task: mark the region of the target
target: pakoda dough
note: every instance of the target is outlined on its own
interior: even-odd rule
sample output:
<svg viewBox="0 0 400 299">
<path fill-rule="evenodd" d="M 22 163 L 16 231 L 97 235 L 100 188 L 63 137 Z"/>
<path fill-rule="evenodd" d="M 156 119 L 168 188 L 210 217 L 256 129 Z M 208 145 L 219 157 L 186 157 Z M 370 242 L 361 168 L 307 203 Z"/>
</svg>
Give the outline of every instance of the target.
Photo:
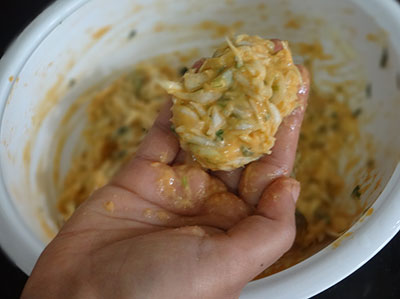
<svg viewBox="0 0 400 299">
<path fill-rule="evenodd" d="M 179 136 L 181 147 L 192 154 L 195 158 L 205 169 L 229 171 L 238 168 L 258 159 L 265 154 L 270 153 L 275 141 L 275 135 L 284 117 L 290 114 L 299 104 L 297 94 L 302 82 L 300 72 L 293 62 L 292 56 L 287 42 L 283 41 L 263 39 L 257 36 L 239 35 L 232 41 L 227 38 L 226 43 L 216 50 L 213 57 L 205 59 L 199 68 L 193 68 L 186 72 L 181 82 L 165 81 L 160 83 L 173 98 L 172 119 L 174 130 Z"/>
</svg>

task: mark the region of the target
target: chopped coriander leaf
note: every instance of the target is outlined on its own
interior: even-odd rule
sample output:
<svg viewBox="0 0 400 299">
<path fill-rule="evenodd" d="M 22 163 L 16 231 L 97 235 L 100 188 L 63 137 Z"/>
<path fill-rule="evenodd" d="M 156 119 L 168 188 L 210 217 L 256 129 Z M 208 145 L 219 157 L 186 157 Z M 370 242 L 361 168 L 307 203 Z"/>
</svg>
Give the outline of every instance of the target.
<svg viewBox="0 0 400 299">
<path fill-rule="evenodd" d="M 210 83 L 211 87 L 216 88 L 223 88 L 225 83 L 221 77 L 218 77 L 215 79 Z"/>
<path fill-rule="evenodd" d="M 219 101 L 221 102 L 217 102 L 217 103 L 220 107 L 225 108 L 227 104 L 225 103 L 227 102 Z"/>
<path fill-rule="evenodd" d="M 356 199 L 360 199 L 361 196 L 360 187 L 358 184 L 353 190 L 351 194 L 352 198 Z"/>
<path fill-rule="evenodd" d="M 228 102 L 230 99 L 226 97 L 222 97 L 221 99 L 217 100 L 217 104 L 221 107 L 224 108 L 226 107 Z"/>
<path fill-rule="evenodd" d="M 362 110 L 363 109 L 359 108 L 357 109 L 352 113 L 353 117 L 357 118 L 357 117 L 361 115 L 362 111 Z"/>
<path fill-rule="evenodd" d="M 121 150 L 116 153 L 116 157 L 117 159 L 121 159 L 125 157 L 127 155 L 127 151 L 125 150 Z"/>
<path fill-rule="evenodd" d="M 218 140 L 222 141 L 224 140 L 223 136 L 224 132 L 225 131 L 221 129 L 216 132 L 216 136 Z"/>
<path fill-rule="evenodd" d="M 233 80 L 233 74 L 231 70 L 227 70 L 220 75 L 215 78 L 210 84 L 213 88 L 224 88 L 228 87 L 232 84 Z"/>
<path fill-rule="evenodd" d="M 369 98 L 371 98 L 372 94 L 372 84 L 370 83 L 369 82 L 366 86 L 365 93 L 366 91 L 366 96 Z"/>
<path fill-rule="evenodd" d="M 136 30 L 131 30 L 128 35 L 128 38 L 129 40 L 136 36 L 137 32 Z"/>
<path fill-rule="evenodd" d="M 320 220 L 322 220 L 329 221 L 330 217 L 327 211 L 324 211 L 320 209 L 317 209 L 314 213 L 314 217 Z"/>
<path fill-rule="evenodd" d="M 140 93 L 141 89 L 145 83 L 146 81 L 146 75 L 143 71 L 139 70 L 136 70 L 132 72 L 130 76 L 134 91 L 135 95 L 140 96 Z M 142 97 L 139 98 L 142 99 Z"/>
<path fill-rule="evenodd" d="M 242 154 L 246 157 L 250 157 L 254 155 L 254 154 L 249 148 L 245 146 L 241 146 L 241 150 Z"/>
<path fill-rule="evenodd" d="M 74 79 L 70 79 L 68 83 L 68 87 L 73 88 L 71 87 L 75 86 L 76 82 L 76 80 Z"/>
<path fill-rule="evenodd" d="M 188 183 L 187 176 L 183 176 L 182 179 L 182 185 L 185 189 L 186 188 L 188 187 Z"/>
<path fill-rule="evenodd" d="M 367 167 L 370 169 L 375 167 L 375 163 L 374 159 L 369 159 L 367 162 Z"/>
<path fill-rule="evenodd" d="M 222 73 L 225 69 L 225 67 L 220 67 L 217 72 L 218 75 Z"/>
<path fill-rule="evenodd" d="M 172 132 L 176 133 L 176 130 L 174 125 L 172 123 L 170 127 L 170 128 Z"/>
<path fill-rule="evenodd" d="M 233 117 L 240 120 L 241 118 L 242 120 L 242 117 L 240 113 L 240 111 L 235 110 L 233 111 L 232 112 L 232 117 Z"/>
<path fill-rule="evenodd" d="M 388 48 L 384 47 L 386 48 L 383 48 L 380 60 L 380 67 L 382 68 L 386 68 L 389 58 L 389 53 Z"/>
<path fill-rule="evenodd" d="M 123 135 L 128 132 L 129 128 L 126 126 L 121 126 L 117 131 L 117 135 L 119 135 L 119 136 Z"/>
</svg>

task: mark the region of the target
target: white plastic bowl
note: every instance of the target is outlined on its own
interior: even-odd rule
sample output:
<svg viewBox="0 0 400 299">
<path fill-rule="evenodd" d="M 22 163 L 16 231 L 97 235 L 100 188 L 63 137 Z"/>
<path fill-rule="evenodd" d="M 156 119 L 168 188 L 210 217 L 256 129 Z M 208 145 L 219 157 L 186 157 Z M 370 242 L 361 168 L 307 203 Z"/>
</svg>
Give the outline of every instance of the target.
<svg viewBox="0 0 400 299">
<path fill-rule="evenodd" d="M 331 286 L 355 271 L 379 251 L 400 230 L 400 139 L 398 131 L 400 127 L 400 82 L 400 54 L 400 6 L 393 1 L 371 0 L 332 1 L 326 0 L 281 1 L 275 0 L 180 1 L 124 0 L 115 1 L 101 0 L 59 0 L 39 16 L 14 42 L 0 62 L 0 100 L 2 111 L 0 156 L 1 160 L 0 198 L 0 236 L 1 246 L 23 271 L 29 274 L 49 238 L 48 231 L 55 229 L 51 198 L 52 187 L 44 193 L 37 179 L 51 186 L 52 182 L 41 170 L 52 165 L 54 133 L 63 112 L 81 92 L 113 74 L 142 59 L 163 53 L 196 47 L 207 49 L 219 40 L 208 30 L 195 30 L 196 24 L 207 19 L 230 25 L 238 20 L 244 23 L 239 32 L 269 36 L 273 35 L 290 40 L 325 40 L 327 32 L 336 32 L 355 49 L 354 65 L 373 86 L 372 99 L 358 103 L 373 116 L 363 130 L 372 134 L 375 144 L 379 144 L 375 156 L 380 183 L 365 200 L 372 205 L 373 215 L 362 217 L 351 229 L 351 237 L 341 239 L 340 246 L 329 246 L 303 262 L 277 274 L 251 283 L 243 291 L 242 298 L 300 298 L 312 296 Z M 383 44 L 368 41 L 365 34 L 385 32 L 389 53 L 388 65 L 384 70 L 378 66 Z M 299 15 L 305 16 L 306 25 L 297 32 L 284 27 L 284 23 Z M 60 166 L 63 174 L 68 167 L 67 155 Z M 67 86 L 72 79 L 78 83 L 72 89 Z M 131 40 L 127 38 L 134 29 L 138 34 Z M 323 21 L 308 22 L 306 19 L 316 17 Z M 68 146 L 72 146 L 75 141 L 72 136 Z M 43 118 L 37 118 L 38 113 L 42 113 Z M 26 143 L 33 140 L 28 149 Z"/>
</svg>

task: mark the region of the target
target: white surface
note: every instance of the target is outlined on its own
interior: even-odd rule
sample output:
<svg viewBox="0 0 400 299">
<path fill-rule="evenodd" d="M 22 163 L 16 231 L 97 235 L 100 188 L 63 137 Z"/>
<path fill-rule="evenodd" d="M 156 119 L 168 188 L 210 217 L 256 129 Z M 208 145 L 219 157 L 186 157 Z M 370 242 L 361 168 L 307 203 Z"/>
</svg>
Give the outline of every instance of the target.
<svg viewBox="0 0 400 299">
<path fill-rule="evenodd" d="M 18 77 L 21 71 L 36 49 L 52 30 L 57 26 L 68 16 L 86 1 L 77 1 L 61 0 L 54 4 L 33 21 L 13 43 L 2 58 L 0 62 L 0 100 L 2 113 L 1 126 L 1 134 L 3 139 L 4 134 L 10 134 L 9 139 L 14 140 L 14 133 L 11 129 L 7 132 L 7 127 L 4 121 L 4 111 L 6 107 L 6 102 L 11 92 L 13 86 L 9 80 L 10 76 Z M 2 143 L 1 152 L 0 207 L 0 225 L 1 229 L 0 240 L 1 246 L 13 261 L 26 273 L 30 273 L 36 261 L 44 247 L 44 243 L 40 239 L 39 234 L 34 234 L 31 228 L 34 226 L 36 221 L 29 223 L 23 220 L 15 205 L 16 204 L 4 183 L 4 179 L 10 174 L 4 168 L 8 161 L 4 163 L 4 158 L 7 150 Z M 23 167 L 20 171 L 12 173 L 21 179 L 19 188 L 23 190 L 26 186 L 23 181 Z M 24 116 L 20 115 L 16 117 L 16 121 L 22 121 Z"/>
<path fill-rule="evenodd" d="M 394 82 L 396 71 L 400 69 L 400 9 L 394 1 L 362 0 L 344 1 L 312 0 L 294 1 L 268 0 L 268 21 L 256 17 L 261 13 L 257 6 L 261 1 L 236 1 L 236 5 L 231 6 L 222 1 L 215 3 L 209 0 L 200 1 L 145 1 L 119 0 L 117 5 L 109 0 L 59 0 L 34 21 L 15 42 L 0 62 L 0 101 L 2 109 L 1 134 L 0 226 L 1 230 L 0 238 L 1 246 L 20 268 L 29 274 L 47 240 L 37 216 L 39 210 L 47 214 L 47 206 L 53 204 L 50 193 L 43 194 L 36 182 L 38 164 L 43 163 L 51 169 L 52 146 L 54 129 L 58 125 L 60 116 L 82 90 L 106 78 L 111 73 L 125 69 L 139 60 L 178 49 L 189 49 L 195 47 L 207 48 L 218 40 L 210 38 L 210 32 L 193 30 L 193 25 L 206 18 L 229 24 L 239 20 L 246 22 L 240 32 L 270 36 L 274 35 L 290 40 L 323 40 L 334 31 L 340 32 L 358 52 L 351 69 L 345 76 L 358 76 L 359 71 L 365 73 L 366 80 L 373 83 L 373 100 L 356 102 L 365 110 L 376 115 L 364 129 L 372 133 L 381 145 L 376 153 L 379 174 L 382 179 L 382 188 L 370 194 L 371 203 L 377 198 L 373 206 L 374 214 L 352 227 L 353 236 L 343 240 L 338 248 L 329 247 L 296 266 L 270 277 L 250 283 L 243 292 L 243 298 L 303 298 L 311 296 L 327 288 L 345 277 L 362 265 L 387 243 L 399 231 L 400 219 L 400 168 L 396 166 L 399 160 L 400 140 L 397 129 L 400 125 L 398 98 L 400 94 Z M 32 148 L 31 166 L 27 170 L 23 160 L 23 150 L 28 137 L 34 134 L 32 116 L 49 89 L 58 82 L 58 94 L 62 100 L 43 122 Z M 304 30 L 303 34 L 284 29 L 283 23 L 290 17 L 284 13 L 287 7 L 297 14 L 323 16 L 329 25 Z M 383 47 L 366 41 L 365 34 L 369 32 L 380 32 L 376 22 L 387 31 L 390 42 L 390 63 L 386 70 L 379 70 L 379 58 Z M 155 33 L 151 28 L 160 21 L 166 24 L 186 25 L 168 31 Z M 96 42 L 90 37 L 96 30 L 110 24 L 112 29 Z M 133 28 L 139 33 L 132 41 L 127 41 L 126 37 Z M 72 89 L 66 88 L 70 79 L 75 79 L 79 83 Z M 354 14 L 348 15 L 345 11 L 354 2 L 356 6 Z M 140 12 L 134 13 L 134 6 L 140 2 L 144 7 Z M 18 82 L 9 83 L 9 76 L 19 77 Z M 65 172 L 68 165 L 68 154 L 61 169 Z M 48 216 L 49 226 L 53 225 L 54 220 Z M 45 177 L 51 185 L 51 176 Z M 386 185 L 385 190 L 379 195 L 381 189 Z M 207 45 L 200 42 L 208 39 Z M 245 9 L 235 7 L 245 5 Z M 364 151 L 360 144 L 359 152 Z M 338 53 L 338 60 L 343 53 Z M 215 5 L 205 5 L 209 2 Z"/>
</svg>

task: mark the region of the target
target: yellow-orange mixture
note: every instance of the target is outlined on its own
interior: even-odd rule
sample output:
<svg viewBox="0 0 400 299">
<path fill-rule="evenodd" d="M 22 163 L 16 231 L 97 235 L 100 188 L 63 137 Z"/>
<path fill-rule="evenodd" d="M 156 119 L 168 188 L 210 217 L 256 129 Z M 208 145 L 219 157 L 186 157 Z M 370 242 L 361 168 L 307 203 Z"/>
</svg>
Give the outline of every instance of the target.
<svg viewBox="0 0 400 299">
<path fill-rule="evenodd" d="M 86 143 L 84 150 L 74 157 L 61 189 L 58 201 L 58 207 L 64 219 L 68 219 L 75 209 L 95 190 L 105 185 L 115 173 L 135 152 L 143 138 L 151 126 L 160 108 L 167 96 L 165 92 L 156 81 L 162 79 L 175 79 L 179 76 L 178 71 L 173 69 L 166 64 L 153 64 L 144 62 L 136 66 L 132 72 L 123 76 L 95 95 L 87 109 L 88 123 L 82 135 L 82 141 Z"/>
<path fill-rule="evenodd" d="M 201 66 L 188 70 L 180 82 L 168 81 L 161 82 L 168 93 L 173 96 L 172 122 L 180 140 L 181 147 L 192 155 L 203 167 L 214 170 L 222 170 L 229 171 L 243 166 L 258 159 L 263 155 L 269 153 L 275 141 L 274 136 L 283 118 L 288 115 L 298 106 L 297 93 L 301 86 L 301 76 L 298 69 L 294 64 L 287 42 L 275 40 L 266 40 L 257 36 L 239 35 L 234 40 L 226 39 L 226 43 L 216 50 L 213 56 L 204 60 Z"/>
</svg>

